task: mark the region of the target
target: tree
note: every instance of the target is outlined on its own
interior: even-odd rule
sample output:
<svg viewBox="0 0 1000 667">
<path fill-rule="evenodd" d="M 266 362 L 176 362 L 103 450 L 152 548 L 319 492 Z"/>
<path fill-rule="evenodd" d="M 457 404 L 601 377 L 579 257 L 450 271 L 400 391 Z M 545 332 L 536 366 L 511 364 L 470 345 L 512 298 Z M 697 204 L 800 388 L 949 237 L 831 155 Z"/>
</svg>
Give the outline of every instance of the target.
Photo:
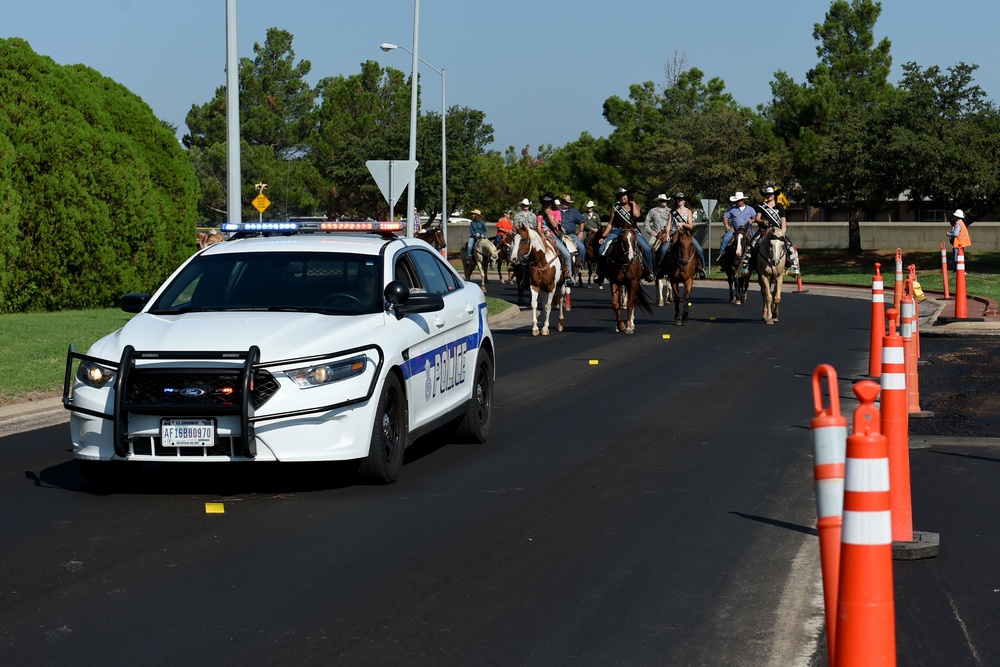
<svg viewBox="0 0 1000 667">
<path fill-rule="evenodd" d="M 321 102 L 316 114 L 317 124 L 311 137 L 311 149 L 308 158 L 327 184 L 321 196 L 321 206 L 330 218 L 345 217 L 353 219 L 384 218 L 388 212 L 384 199 L 366 167 L 366 160 L 403 160 L 408 154 L 410 107 L 410 89 L 404 73 L 391 67 L 383 69 L 376 61 L 365 61 L 359 74 L 324 78 L 317 86 Z"/>
<path fill-rule="evenodd" d="M 0 311 L 11 312 L 108 307 L 126 291 L 153 291 L 194 249 L 196 210 L 200 190 L 194 172 L 176 138 L 143 101 L 122 86 L 83 65 L 59 66 L 47 57 L 35 54 L 25 40 L 0 40 L 0 185 L 0 248 Z"/>
<path fill-rule="evenodd" d="M 807 200 L 820 204 L 839 203 L 846 205 L 850 213 L 849 250 L 853 253 L 861 252 L 860 235 L 856 211 L 859 205 L 875 209 L 886 207 L 885 183 L 869 188 L 865 179 L 842 179 L 845 165 L 858 174 L 868 174 L 874 177 L 882 172 L 876 166 L 871 153 L 855 150 L 875 119 L 867 110 L 894 101 L 896 92 L 887 79 L 891 67 L 890 42 L 887 38 L 875 45 L 874 26 L 881 11 L 881 3 L 870 0 L 837 0 L 831 4 L 823 24 L 815 24 L 813 35 L 817 42 L 818 64 L 807 73 L 807 84 L 797 84 L 784 72 L 776 72 L 772 88 L 772 102 L 766 110 L 778 136 L 784 139 L 792 150 L 795 172 Z M 845 159 L 862 159 L 866 164 L 848 164 Z M 830 160 L 840 155 L 844 160 Z"/>
<path fill-rule="evenodd" d="M 485 121 L 485 112 L 467 107 L 452 106 L 446 118 L 448 199 L 449 207 L 453 210 L 466 207 L 483 209 L 479 157 L 485 154 L 486 146 L 493 141 L 493 127 Z M 428 211 L 431 221 L 440 214 L 441 194 L 441 117 L 439 113 L 430 112 L 419 116 L 417 127 L 417 158 L 419 163 L 417 183 L 416 204 L 419 209 Z"/>
<path fill-rule="evenodd" d="M 974 82 L 972 74 L 978 67 L 963 63 L 947 68 L 946 74 L 937 66 L 922 69 L 912 61 L 903 66 L 904 74 L 899 86 L 903 94 L 888 112 L 887 130 L 889 161 L 908 167 L 899 174 L 898 191 L 908 190 L 915 201 L 922 201 L 925 197 L 951 208 L 959 206 L 972 210 L 984 210 L 1000 198 L 1000 185 L 996 166 L 1000 161 L 1000 126 L 996 106 L 986 99 L 985 92 Z"/>
<path fill-rule="evenodd" d="M 257 194 L 253 184 L 266 181 L 269 185 L 267 194 L 274 204 L 267 215 L 277 219 L 292 215 L 310 215 L 315 213 L 319 203 L 315 188 L 320 187 L 318 178 L 304 158 L 315 119 L 315 93 L 304 79 L 312 69 L 309 61 L 301 60 L 296 65 L 291 33 L 277 28 L 269 28 L 264 45 L 254 43 L 255 59 L 243 58 L 239 61 L 241 160 L 242 183 L 241 196 L 245 216 L 256 217 L 257 213 L 249 204 Z M 206 220 L 224 221 L 227 214 L 226 107 L 226 86 L 219 86 L 212 101 L 200 106 L 192 106 L 186 120 L 190 131 L 182 140 L 188 148 L 202 184 L 203 196 L 201 211 Z"/>
</svg>

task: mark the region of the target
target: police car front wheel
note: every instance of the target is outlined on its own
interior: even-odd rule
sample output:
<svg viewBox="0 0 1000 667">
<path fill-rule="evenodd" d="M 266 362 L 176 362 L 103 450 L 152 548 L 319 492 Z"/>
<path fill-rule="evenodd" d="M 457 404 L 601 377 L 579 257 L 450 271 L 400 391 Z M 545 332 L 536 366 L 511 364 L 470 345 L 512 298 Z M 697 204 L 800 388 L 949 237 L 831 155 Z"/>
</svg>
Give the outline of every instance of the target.
<svg viewBox="0 0 1000 667">
<path fill-rule="evenodd" d="M 373 423 L 369 453 L 361 462 L 360 470 L 363 475 L 375 481 L 383 483 L 393 483 L 397 478 L 403 462 L 407 428 L 405 416 L 405 400 L 398 377 L 394 374 L 389 374 L 386 378 Z"/>
<path fill-rule="evenodd" d="M 493 383 L 493 372 L 491 360 L 484 351 L 477 366 L 473 388 L 473 393 L 466 413 L 458 423 L 457 433 L 460 438 L 477 443 L 482 443 L 487 440 L 491 426 Z"/>
</svg>

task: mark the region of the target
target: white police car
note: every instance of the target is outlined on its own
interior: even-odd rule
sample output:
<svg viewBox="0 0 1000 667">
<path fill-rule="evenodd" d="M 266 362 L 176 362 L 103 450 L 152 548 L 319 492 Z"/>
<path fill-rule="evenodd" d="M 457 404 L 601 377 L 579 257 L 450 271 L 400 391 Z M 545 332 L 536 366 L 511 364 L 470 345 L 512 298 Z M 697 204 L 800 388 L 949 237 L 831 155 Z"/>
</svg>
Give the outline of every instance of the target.
<svg viewBox="0 0 1000 667">
<path fill-rule="evenodd" d="M 128 294 L 122 299 L 122 310 L 138 313 L 121 329 L 99 340 L 83 355 L 69 347 L 63 401 L 71 412 L 72 451 L 89 477 L 105 478 L 112 461 L 320 461 L 360 459 L 362 473 L 384 482 L 393 482 L 401 469 L 405 447 L 421 434 L 450 423 L 464 440 L 486 441 L 491 425 L 495 354 L 484 295 L 478 286 L 466 282 L 424 241 L 395 237 L 399 223 L 246 223 L 223 226 L 235 236 L 192 255 L 154 294 Z"/>
</svg>

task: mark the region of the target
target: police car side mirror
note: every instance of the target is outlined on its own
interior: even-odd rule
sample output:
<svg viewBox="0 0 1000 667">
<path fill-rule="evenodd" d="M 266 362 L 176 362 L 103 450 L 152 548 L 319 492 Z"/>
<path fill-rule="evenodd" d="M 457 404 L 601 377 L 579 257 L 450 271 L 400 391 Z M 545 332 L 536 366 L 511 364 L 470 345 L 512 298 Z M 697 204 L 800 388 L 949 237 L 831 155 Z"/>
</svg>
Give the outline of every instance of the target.
<svg viewBox="0 0 1000 667">
<path fill-rule="evenodd" d="M 120 307 L 122 311 L 132 313 L 140 313 L 152 296 L 147 293 L 128 293 L 121 298 Z"/>
<path fill-rule="evenodd" d="M 442 295 L 423 292 L 411 293 L 408 287 L 400 281 L 392 281 L 386 287 L 384 294 L 387 301 L 393 306 L 397 319 L 401 319 L 409 314 L 432 312 L 443 310 L 444 302 Z"/>
</svg>

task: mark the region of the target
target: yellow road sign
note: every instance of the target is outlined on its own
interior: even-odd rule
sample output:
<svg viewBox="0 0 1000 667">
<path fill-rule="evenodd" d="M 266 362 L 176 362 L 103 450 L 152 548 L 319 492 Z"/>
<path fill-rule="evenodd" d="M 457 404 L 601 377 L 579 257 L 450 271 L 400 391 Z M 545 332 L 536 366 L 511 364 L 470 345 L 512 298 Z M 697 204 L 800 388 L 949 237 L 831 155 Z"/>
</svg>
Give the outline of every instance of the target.
<svg viewBox="0 0 1000 667">
<path fill-rule="evenodd" d="M 262 214 L 271 204 L 270 200 L 266 196 L 261 193 L 252 201 L 253 206 Z"/>
</svg>

